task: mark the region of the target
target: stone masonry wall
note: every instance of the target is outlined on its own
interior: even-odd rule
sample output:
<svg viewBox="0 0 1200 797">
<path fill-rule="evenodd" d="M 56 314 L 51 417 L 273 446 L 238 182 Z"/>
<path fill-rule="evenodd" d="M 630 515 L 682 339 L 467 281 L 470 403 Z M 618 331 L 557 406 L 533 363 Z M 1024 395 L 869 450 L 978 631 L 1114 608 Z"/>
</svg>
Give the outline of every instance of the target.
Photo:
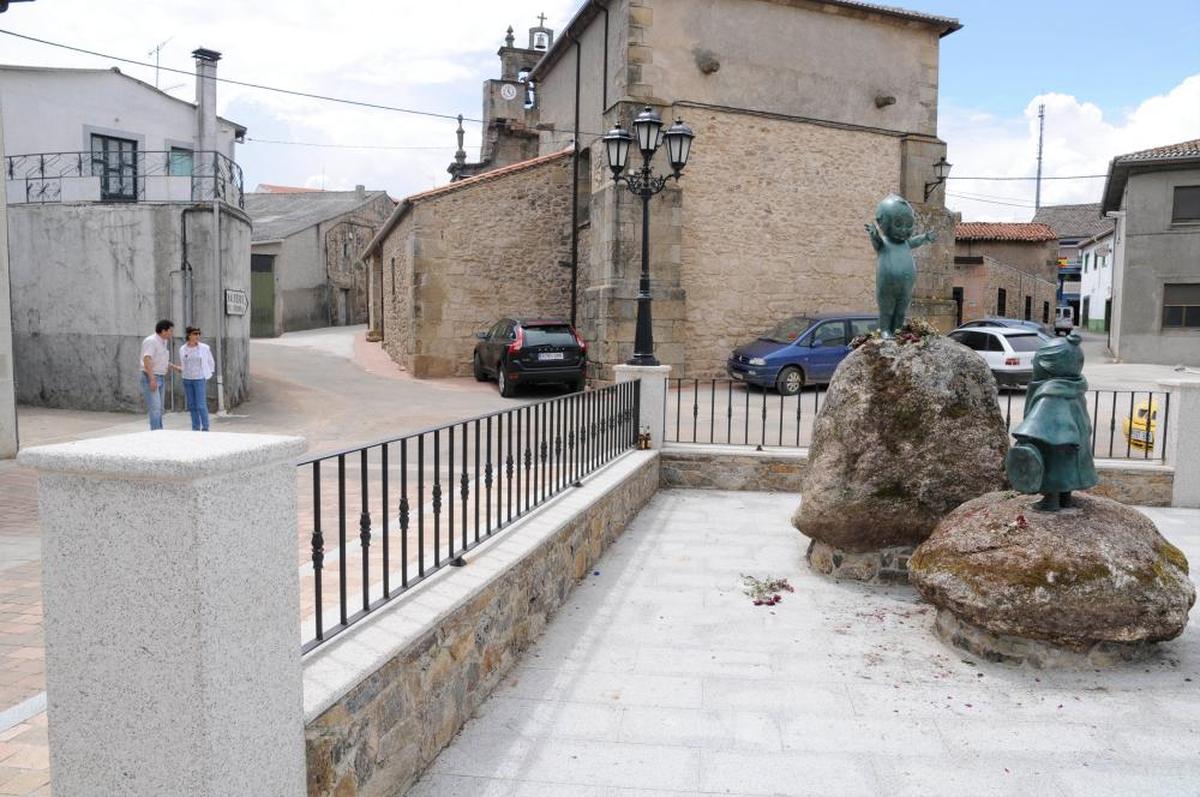
<svg viewBox="0 0 1200 797">
<path fill-rule="evenodd" d="M 808 313 L 874 310 L 875 257 L 863 225 L 873 219 L 876 202 L 899 188 L 901 140 L 896 136 L 816 125 L 793 120 L 685 106 L 680 111 L 698 134 L 690 162 L 682 180 L 681 286 L 686 294 L 686 372 L 672 376 L 699 377 L 720 375 L 730 351 L 786 317 Z M 918 271 L 927 252 L 917 252 Z"/>
<path fill-rule="evenodd" d="M 309 796 L 359 797 L 404 794 L 513 666 L 522 651 L 538 636 L 554 612 L 563 604 L 574 585 L 589 573 L 608 546 L 618 537 L 659 487 L 659 457 L 649 457 L 636 471 L 499 578 L 483 586 L 475 599 L 453 608 L 440 625 L 423 635 L 308 725 L 306 735 Z"/>
<path fill-rule="evenodd" d="M 530 166 L 488 174 L 408 199 L 412 207 L 383 244 L 385 346 L 388 352 L 417 377 L 469 376 L 475 333 L 486 329 L 503 317 L 569 317 L 570 270 L 559 265 L 570 257 L 571 158 L 556 156 Z M 391 290 L 390 258 L 397 257 L 397 289 L 394 297 Z M 405 277 L 411 281 L 406 292 L 399 264 L 407 257 Z"/>
<path fill-rule="evenodd" d="M 808 468 L 807 450 L 796 449 L 758 452 L 748 448 L 720 446 L 672 446 L 662 450 L 660 470 L 662 486 L 668 488 L 725 489 L 799 493 L 802 480 Z M 1101 483 L 1088 492 L 1132 505 L 1145 506 L 1171 506 L 1174 477 L 1173 469 L 1163 466 L 1132 465 L 1114 461 L 1099 461 L 1097 465 Z"/>
<path fill-rule="evenodd" d="M 1025 296 L 1031 297 L 1031 320 L 1046 323 L 1047 314 L 1052 324 L 1056 298 L 1056 286 L 1054 282 L 1045 280 L 985 256 L 983 265 L 956 265 L 955 270 L 955 286 L 963 287 L 963 322 L 976 319 L 988 315 L 1003 315 L 1010 318 L 1024 318 Z M 1002 288 L 1006 293 L 1006 302 L 1004 312 L 1000 314 L 998 304 L 998 292 Z"/>
<path fill-rule="evenodd" d="M 414 299 L 412 265 L 413 231 L 413 217 L 411 212 L 399 222 L 382 244 L 380 258 L 382 273 L 383 347 L 393 360 L 411 372 L 414 346 L 414 321 L 412 313 Z"/>
</svg>

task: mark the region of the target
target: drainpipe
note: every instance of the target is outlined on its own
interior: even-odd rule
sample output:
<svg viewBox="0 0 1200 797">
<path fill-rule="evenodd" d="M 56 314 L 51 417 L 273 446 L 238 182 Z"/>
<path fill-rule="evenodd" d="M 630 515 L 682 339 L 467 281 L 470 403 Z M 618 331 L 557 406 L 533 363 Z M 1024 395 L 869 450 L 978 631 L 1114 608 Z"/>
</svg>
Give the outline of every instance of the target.
<svg viewBox="0 0 1200 797">
<path fill-rule="evenodd" d="M 606 3 L 599 0 L 592 0 L 593 4 L 603 12 L 605 17 L 603 42 L 602 75 L 602 112 L 607 111 L 608 107 L 608 66 L 609 44 L 609 11 Z"/>
<path fill-rule="evenodd" d="M 225 416 L 227 412 L 224 385 L 224 373 L 226 365 L 223 355 L 223 345 L 226 321 L 223 303 L 223 284 L 220 231 L 220 200 L 215 198 L 212 202 L 213 223 L 212 260 L 215 286 L 216 336 L 216 358 L 218 365 L 216 372 L 217 386 L 218 416 Z M 214 151 L 214 167 L 217 155 Z"/>
<path fill-rule="evenodd" d="M 571 232 L 571 291 L 570 322 L 573 328 L 577 325 L 578 258 L 579 233 L 578 228 L 580 145 L 580 103 L 581 81 L 581 47 L 577 37 L 573 35 L 572 40 L 575 50 L 576 69 L 575 74 L 575 82 L 572 175 Z"/>
</svg>

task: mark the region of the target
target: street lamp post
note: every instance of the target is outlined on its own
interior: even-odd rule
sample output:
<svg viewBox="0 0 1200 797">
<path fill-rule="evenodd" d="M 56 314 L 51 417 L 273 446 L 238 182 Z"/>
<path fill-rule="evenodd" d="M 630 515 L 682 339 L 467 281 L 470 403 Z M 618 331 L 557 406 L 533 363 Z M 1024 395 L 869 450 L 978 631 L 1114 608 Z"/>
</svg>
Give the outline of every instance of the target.
<svg viewBox="0 0 1200 797">
<path fill-rule="evenodd" d="M 664 132 L 662 119 L 649 105 L 631 123 L 635 134 L 631 134 L 618 124 L 603 137 L 609 166 L 616 183 L 624 182 L 629 190 L 642 199 L 642 262 L 639 286 L 634 353 L 628 365 L 655 366 L 659 364 L 654 354 L 649 271 L 649 202 L 652 197 L 662 191 L 669 179 L 678 180 L 688 160 L 694 133 L 679 119 Z M 665 140 L 671 171 L 670 175 L 653 175 L 651 168 L 652 157 Z M 635 139 L 644 159 L 642 166 L 629 174 L 623 175 L 631 147 Z"/>
</svg>

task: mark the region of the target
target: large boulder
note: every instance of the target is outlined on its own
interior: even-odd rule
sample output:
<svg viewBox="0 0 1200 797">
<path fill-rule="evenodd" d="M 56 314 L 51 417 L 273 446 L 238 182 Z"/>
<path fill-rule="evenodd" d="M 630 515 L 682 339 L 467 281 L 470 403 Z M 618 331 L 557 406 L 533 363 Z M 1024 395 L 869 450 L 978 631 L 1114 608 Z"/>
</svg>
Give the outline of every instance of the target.
<svg viewBox="0 0 1200 797">
<path fill-rule="evenodd" d="M 986 365 L 971 349 L 935 334 L 913 339 L 868 339 L 844 360 L 833 377 L 825 403 L 815 421 L 808 470 L 802 486 L 802 501 L 792 520 L 797 530 L 841 555 L 915 546 L 925 540 L 944 516 L 964 501 L 1007 486 L 1003 464 L 1010 440 L 998 406 L 996 382 Z"/>
<path fill-rule="evenodd" d="M 1074 494 L 1073 508 L 1046 513 L 1031 508 L 1040 498 L 1004 490 L 971 500 L 946 517 L 909 560 L 909 578 L 925 599 L 971 626 L 999 635 L 1041 641 L 1081 651 L 1100 643 L 1146 643 L 1173 639 L 1183 631 L 1196 591 L 1188 576 L 1188 562 L 1180 550 L 1165 540 L 1145 515 L 1105 497 Z"/>
</svg>

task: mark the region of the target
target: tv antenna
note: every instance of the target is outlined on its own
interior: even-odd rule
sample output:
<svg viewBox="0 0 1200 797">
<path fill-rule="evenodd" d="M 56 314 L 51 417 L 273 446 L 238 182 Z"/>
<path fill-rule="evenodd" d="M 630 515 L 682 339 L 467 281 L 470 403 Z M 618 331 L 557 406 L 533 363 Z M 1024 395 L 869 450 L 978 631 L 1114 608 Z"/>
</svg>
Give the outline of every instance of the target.
<svg viewBox="0 0 1200 797">
<path fill-rule="evenodd" d="M 148 56 L 153 55 L 155 59 L 155 87 L 159 89 L 160 59 L 161 50 L 174 38 L 170 37 L 166 40 L 165 40 L 150 50 L 147 54 Z"/>
</svg>

